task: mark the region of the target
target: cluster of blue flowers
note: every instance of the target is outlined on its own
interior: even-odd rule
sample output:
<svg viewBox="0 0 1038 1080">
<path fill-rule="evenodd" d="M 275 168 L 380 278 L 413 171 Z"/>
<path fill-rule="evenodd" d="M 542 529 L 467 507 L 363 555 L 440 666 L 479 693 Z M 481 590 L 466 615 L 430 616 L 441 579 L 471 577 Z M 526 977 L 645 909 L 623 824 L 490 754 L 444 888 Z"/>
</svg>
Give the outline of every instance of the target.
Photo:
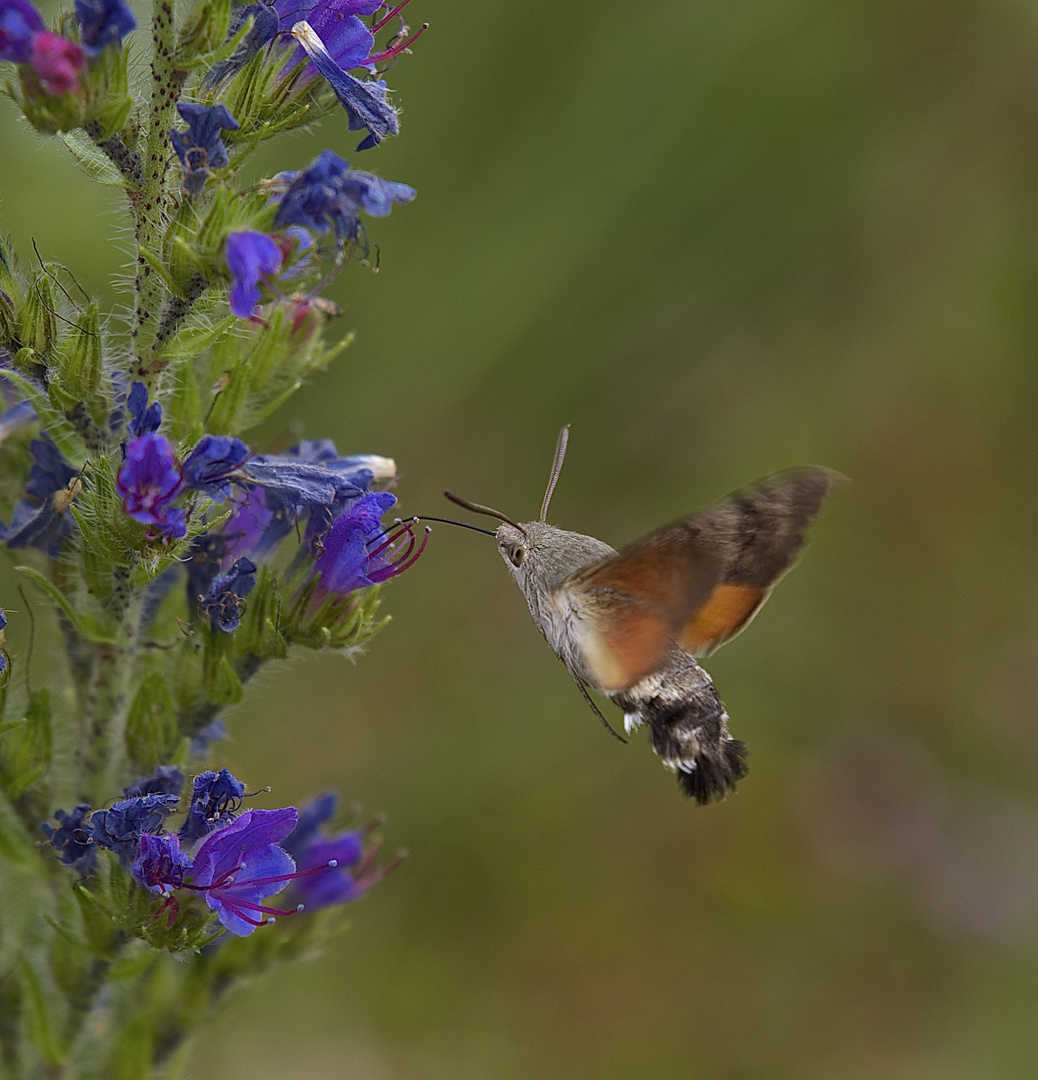
<svg viewBox="0 0 1038 1080">
<path fill-rule="evenodd" d="M 378 841 L 364 843 L 377 823 L 330 835 L 323 829 L 336 812 L 339 797 L 331 791 L 318 796 L 300 813 L 293 807 L 271 810 L 241 810 L 246 787 L 226 769 L 204 772 L 195 777 L 186 816 L 176 832 L 166 828 L 180 801 L 185 776 L 174 766 L 160 766 L 152 776 L 138 780 L 124 791 L 125 798 L 106 809 L 92 810 L 88 804 L 78 805 L 71 813 L 60 810 L 54 814 L 59 826 L 43 825 L 43 832 L 64 863 L 84 876 L 94 872 L 99 850 L 111 851 L 130 872 L 138 885 L 164 900 L 156 918 L 164 913 L 168 928 L 174 925 L 180 912 L 180 898 L 200 894 L 226 930 L 241 937 L 279 916 L 355 901 L 398 864 L 375 865 Z M 275 908 L 263 902 L 291 885 L 290 906 Z"/>
</svg>

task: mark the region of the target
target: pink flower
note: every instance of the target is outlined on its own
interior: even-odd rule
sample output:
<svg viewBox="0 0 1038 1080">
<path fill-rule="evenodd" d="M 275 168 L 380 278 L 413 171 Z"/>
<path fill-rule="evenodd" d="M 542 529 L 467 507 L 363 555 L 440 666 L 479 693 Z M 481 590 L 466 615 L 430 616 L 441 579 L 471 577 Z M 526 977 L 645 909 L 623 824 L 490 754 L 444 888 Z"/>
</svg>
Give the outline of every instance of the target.
<svg viewBox="0 0 1038 1080">
<path fill-rule="evenodd" d="M 85 67 L 84 55 L 80 46 L 48 31 L 40 31 L 34 35 L 28 64 L 32 67 L 42 86 L 49 94 L 58 95 L 74 90 L 79 84 L 79 76 Z"/>
</svg>

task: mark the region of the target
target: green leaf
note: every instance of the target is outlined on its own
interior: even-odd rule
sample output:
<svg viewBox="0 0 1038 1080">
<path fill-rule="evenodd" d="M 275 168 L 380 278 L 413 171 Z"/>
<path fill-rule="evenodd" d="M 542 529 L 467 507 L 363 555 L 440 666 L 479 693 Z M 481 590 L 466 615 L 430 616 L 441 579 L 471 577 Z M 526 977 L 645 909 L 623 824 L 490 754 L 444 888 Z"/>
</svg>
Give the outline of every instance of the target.
<svg viewBox="0 0 1038 1080">
<path fill-rule="evenodd" d="M 29 959 L 24 957 L 20 966 L 22 982 L 25 990 L 25 999 L 27 1014 L 27 1027 L 29 1036 L 37 1046 L 47 1065 L 52 1066 L 64 1065 L 66 1061 L 66 1052 L 58 1040 L 54 1027 L 51 1006 Z"/>
<path fill-rule="evenodd" d="M 7 730 L 0 738 L 0 781 L 8 798 L 15 800 L 45 774 L 51 760 L 52 740 L 49 691 L 40 690 L 32 697 L 24 719 Z"/>
<path fill-rule="evenodd" d="M 37 865 L 40 856 L 33 841 L 27 834 L 18 816 L 6 797 L 0 794 L 0 856 L 9 861 L 21 865 Z"/>
<path fill-rule="evenodd" d="M 126 188 L 128 186 L 124 177 L 112 162 L 81 129 L 59 133 L 58 138 L 81 167 L 98 183 Z"/>
</svg>

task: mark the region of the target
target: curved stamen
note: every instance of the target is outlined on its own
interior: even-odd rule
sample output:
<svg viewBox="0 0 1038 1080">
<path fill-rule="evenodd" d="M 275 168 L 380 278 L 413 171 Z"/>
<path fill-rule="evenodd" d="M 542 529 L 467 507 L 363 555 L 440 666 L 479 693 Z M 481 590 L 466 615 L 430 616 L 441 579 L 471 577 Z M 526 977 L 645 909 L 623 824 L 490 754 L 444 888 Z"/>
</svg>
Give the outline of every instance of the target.
<svg viewBox="0 0 1038 1080">
<path fill-rule="evenodd" d="M 403 0 L 387 14 L 370 28 L 372 33 L 376 33 L 393 18 L 399 14 L 408 4 L 411 0 Z"/>
<path fill-rule="evenodd" d="M 368 63 L 379 64 L 408 50 L 413 43 L 429 28 L 429 23 L 424 23 L 414 35 L 404 37 L 395 45 L 379 53 L 369 55 Z"/>
</svg>

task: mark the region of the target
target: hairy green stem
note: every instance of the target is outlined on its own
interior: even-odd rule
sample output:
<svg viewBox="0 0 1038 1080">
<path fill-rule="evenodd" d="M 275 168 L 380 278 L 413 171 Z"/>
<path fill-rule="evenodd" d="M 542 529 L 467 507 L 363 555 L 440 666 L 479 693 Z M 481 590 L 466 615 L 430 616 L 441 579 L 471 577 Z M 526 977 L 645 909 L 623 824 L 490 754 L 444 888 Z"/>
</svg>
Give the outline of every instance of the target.
<svg viewBox="0 0 1038 1080">
<path fill-rule="evenodd" d="M 176 120 L 176 108 L 187 74 L 173 63 L 175 45 L 174 10 L 171 0 L 155 0 L 152 24 L 153 51 L 152 60 L 152 87 L 143 157 L 143 183 L 138 192 L 131 192 L 131 205 L 134 215 L 137 246 L 135 276 L 135 305 L 132 333 L 135 362 L 135 376 L 151 387 L 163 365 L 155 363 L 152 351 L 167 290 L 158 275 L 154 273 L 144 251 L 161 258 L 168 211 L 168 193 L 166 174 L 170 156 L 169 130 Z"/>
<path fill-rule="evenodd" d="M 131 584 L 132 568 L 116 567 L 111 602 L 116 630 L 116 645 L 97 645 L 90 692 L 87 734 L 90 741 L 89 761 L 90 789 L 86 794 L 94 806 L 103 805 L 118 793 L 125 756 L 124 738 L 129 705 L 128 687 L 138 649 L 140 625 L 143 603 L 143 592 Z"/>
</svg>

